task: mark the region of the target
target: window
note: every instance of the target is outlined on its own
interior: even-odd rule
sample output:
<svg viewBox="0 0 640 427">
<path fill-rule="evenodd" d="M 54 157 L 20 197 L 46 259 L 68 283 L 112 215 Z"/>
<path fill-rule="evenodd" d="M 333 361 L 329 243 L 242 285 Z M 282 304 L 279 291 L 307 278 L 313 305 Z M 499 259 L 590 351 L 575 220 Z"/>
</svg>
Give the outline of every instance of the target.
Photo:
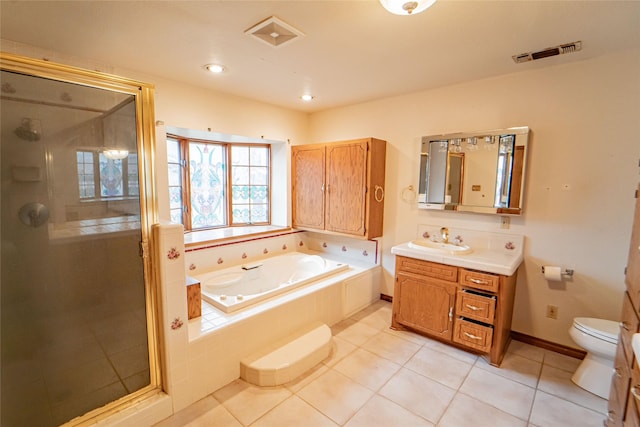
<svg viewBox="0 0 640 427">
<path fill-rule="evenodd" d="M 94 199 L 119 198 L 139 195 L 137 154 L 130 154 L 123 159 L 112 160 L 105 157 L 102 153 L 94 151 L 76 151 L 79 194 L 81 200 Z"/>
<path fill-rule="evenodd" d="M 270 224 L 270 144 L 236 144 L 198 140 L 168 135 L 167 140 L 170 205 L 171 222 L 183 223 L 185 230 L 193 230 L 220 227 Z"/>
</svg>

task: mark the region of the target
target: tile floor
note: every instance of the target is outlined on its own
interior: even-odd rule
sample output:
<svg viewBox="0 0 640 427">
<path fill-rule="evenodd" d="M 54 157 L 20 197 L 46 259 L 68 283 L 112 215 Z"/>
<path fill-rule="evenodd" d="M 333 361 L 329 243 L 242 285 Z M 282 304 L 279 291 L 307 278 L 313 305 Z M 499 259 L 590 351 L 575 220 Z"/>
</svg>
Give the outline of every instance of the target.
<svg viewBox="0 0 640 427">
<path fill-rule="evenodd" d="M 381 427 L 437 426 L 442 427 L 498 427 L 503 426 L 602 427 L 608 402 L 572 384 L 570 377 L 579 364 L 579 360 L 513 340 L 500 369 L 492 367 L 482 358 L 412 333 L 390 330 L 391 303 L 380 301 L 334 326 L 334 350 L 328 358 L 304 376 L 283 386 L 263 388 L 252 385 L 238 379 L 160 423 L 158 427 L 191 426 L 259 427 L 316 426 Z"/>
</svg>

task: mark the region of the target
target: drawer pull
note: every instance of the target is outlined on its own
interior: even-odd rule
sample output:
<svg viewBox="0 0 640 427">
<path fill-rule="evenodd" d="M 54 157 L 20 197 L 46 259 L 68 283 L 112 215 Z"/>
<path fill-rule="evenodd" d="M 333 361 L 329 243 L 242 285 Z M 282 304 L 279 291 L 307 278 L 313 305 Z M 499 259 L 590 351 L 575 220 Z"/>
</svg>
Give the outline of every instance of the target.
<svg viewBox="0 0 640 427">
<path fill-rule="evenodd" d="M 469 281 L 475 284 L 485 285 L 489 284 L 489 282 L 485 280 L 478 279 L 472 278 L 470 278 Z"/>
<path fill-rule="evenodd" d="M 620 322 L 620 327 L 627 331 L 629 331 L 630 330 L 628 325 L 626 321 L 622 321 L 624 322 Z"/>
<path fill-rule="evenodd" d="M 477 340 L 481 340 L 482 338 L 483 337 L 476 336 L 467 332 L 464 332 L 464 335 L 471 339 Z"/>
<path fill-rule="evenodd" d="M 610 410 L 609 409 L 607 418 L 604 422 L 604 425 L 607 426 L 607 421 L 612 422 L 612 423 L 615 422 L 615 412 L 614 410 Z"/>
<path fill-rule="evenodd" d="M 638 389 L 639 385 L 635 385 L 631 387 L 631 393 L 637 401 L 640 401 L 640 392 Z"/>
<path fill-rule="evenodd" d="M 453 306 L 451 306 L 449 310 L 448 317 L 449 317 L 449 321 L 450 323 L 453 319 Z"/>
<path fill-rule="evenodd" d="M 620 368 L 615 368 L 614 371 L 616 377 L 618 378 L 622 378 L 622 374 Z"/>
<path fill-rule="evenodd" d="M 474 311 L 477 311 L 482 309 L 478 307 L 473 305 L 467 304 L 465 304 L 466 307 Z"/>
</svg>

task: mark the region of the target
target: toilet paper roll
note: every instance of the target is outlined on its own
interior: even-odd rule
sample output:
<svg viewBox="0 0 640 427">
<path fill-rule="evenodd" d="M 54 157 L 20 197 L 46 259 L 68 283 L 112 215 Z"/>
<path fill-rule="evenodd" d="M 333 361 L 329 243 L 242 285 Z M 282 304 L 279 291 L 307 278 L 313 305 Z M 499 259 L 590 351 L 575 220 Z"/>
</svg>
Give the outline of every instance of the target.
<svg viewBox="0 0 640 427">
<path fill-rule="evenodd" d="M 544 275 L 545 279 L 549 281 L 561 281 L 562 279 L 562 271 L 561 267 L 557 266 L 545 266 L 543 267 Z"/>
</svg>

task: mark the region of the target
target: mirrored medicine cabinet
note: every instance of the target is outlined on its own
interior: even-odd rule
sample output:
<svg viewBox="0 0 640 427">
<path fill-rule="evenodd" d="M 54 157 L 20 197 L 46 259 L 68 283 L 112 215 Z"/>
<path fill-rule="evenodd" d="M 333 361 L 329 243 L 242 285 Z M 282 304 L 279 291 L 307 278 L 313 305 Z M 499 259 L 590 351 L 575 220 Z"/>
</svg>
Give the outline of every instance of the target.
<svg viewBox="0 0 640 427">
<path fill-rule="evenodd" d="M 419 208 L 459 211 L 494 214 L 507 214 L 518 215 L 522 213 L 527 148 L 530 130 L 527 126 L 488 131 L 455 133 L 422 137 L 420 157 L 420 175 L 418 201 Z"/>
</svg>

